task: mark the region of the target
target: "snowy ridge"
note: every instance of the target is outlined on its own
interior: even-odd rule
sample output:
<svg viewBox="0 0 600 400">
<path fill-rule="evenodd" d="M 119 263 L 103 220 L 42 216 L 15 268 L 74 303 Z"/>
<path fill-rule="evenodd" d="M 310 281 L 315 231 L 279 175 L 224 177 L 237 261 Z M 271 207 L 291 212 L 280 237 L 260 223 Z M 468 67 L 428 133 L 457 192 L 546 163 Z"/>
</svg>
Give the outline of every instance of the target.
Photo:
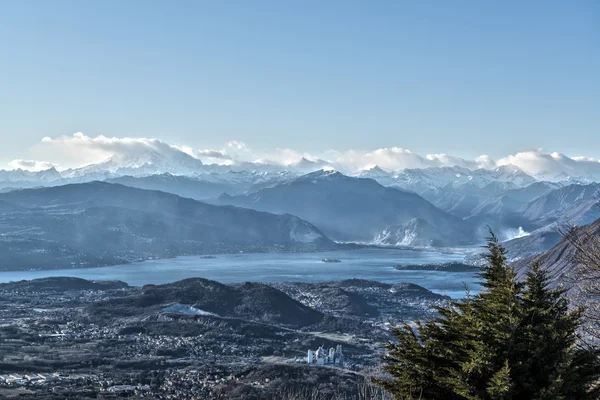
<svg viewBox="0 0 600 400">
<path fill-rule="evenodd" d="M 102 180 L 124 176 L 141 177 L 162 174 L 191 177 L 207 182 L 232 183 L 257 183 L 263 181 L 280 181 L 311 173 L 336 172 L 336 166 L 327 161 L 319 159 L 310 160 L 303 157 L 299 161 L 285 165 L 262 161 L 225 164 L 205 164 L 199 159 L 182 151 L 172 148 L 168 151 L 149 148 L 144 151 L 127 154 L 116 154 L 101 162 L 82 167 L 59 171 L 53 168 L 40 171 L 12 170 L 0 170 L 0 182 L 6 187 L 9 182 L 17 183 L 26 182 L 44 184 L 54 182 L 58 184 Z M 341 172 L 350 176 L 374 179 L 384 186 L 396 187 L 418 193 L 445 188 L 463 188 L 480 189 L 494 183 L 505 189 L 519 189 L 540 181 L 575 183 L 588 183 L 592 181 L 587 177 L 578 178 L 573 175 L 565 173 L 556 174 L 542 173 L 532 176 L 515 166 L 509 164 L 490 169 L 469 169 L 461 166 L 445 167 L 410 168 L 393 171 L 386 170 L 376 165 L 355 173 Z"/>
<path fill-rule="evenodd" d="M 433 167 L 421 169 L 407 169 L 396 172 L 387 172 L 377 167 L 361 172 L 355 176 L 376 179 L 381 185 L 401 188 L 419 193 L 429 190 L 448 188 L 458 189 L 464 186 L 481 189 L 492 183 L 500 183 L 505 189 L 522 188 L 538 181 L 515 166 L 502 166 L 492 170 L 480 169 L 473 170 L 456 166 L 454 167 Z"/>
</svg>

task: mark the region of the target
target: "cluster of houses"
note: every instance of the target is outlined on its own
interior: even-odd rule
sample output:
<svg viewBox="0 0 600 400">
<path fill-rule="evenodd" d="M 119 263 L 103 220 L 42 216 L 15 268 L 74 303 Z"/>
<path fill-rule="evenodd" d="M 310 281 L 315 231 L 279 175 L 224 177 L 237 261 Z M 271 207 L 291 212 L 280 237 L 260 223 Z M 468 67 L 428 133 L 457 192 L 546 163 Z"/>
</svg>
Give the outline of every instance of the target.
<svg viewBox="0 0 600 400">
<path fill-rule="evenodd" d="M 15 386 L 36 385 L 43 384 L 50 380 L 59 379 L 61 375 L 56 373 L 51 375 L 34 374 L 30 374 L 24 375 L 16 374 L 0 375 L 0 386 Z"/>
<path fill-rule="evenodd" d="M 325 346 L 320 346 L 316 351 L 308 350 L 307 360 L 308 364 L 323 365 L 332 365 L 343 366 L 344 359 L 341 345 L 337 345 L 336 348 L 331 347 L 328 351 L 323 347 Z"/>
</svg>

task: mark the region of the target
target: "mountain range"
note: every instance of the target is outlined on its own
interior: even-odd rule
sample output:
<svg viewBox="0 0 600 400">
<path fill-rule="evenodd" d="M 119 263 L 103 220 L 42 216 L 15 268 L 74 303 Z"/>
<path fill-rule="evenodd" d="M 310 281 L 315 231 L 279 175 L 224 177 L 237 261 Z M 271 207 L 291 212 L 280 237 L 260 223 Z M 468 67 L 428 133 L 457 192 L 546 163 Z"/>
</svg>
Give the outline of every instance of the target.
<svg viewBox="0 0 600 400">
<path fill-rule="evenodd" d="M 206 164 L 186 153 L 173 149 L 168 153 L 150 150 L 134 156 L 114 156 L 100 163 L 79 168 L 60 171 L 54 168 L 36 172 L 20 170 L 0 171 L 0 211 L 4 219 L 24 205 L 8 200 L 26 188 L 34 188 L 45 194 L 44 188 L 79 185 L 82 192 L 99 186 L 98 181 L 145 190 L 137 197 L 156 196 L 150 192 L 158 191 L 219 206 L 232 205 L 275 214 L 291 214 L 311 225 L 325 236 L 334 240 L 360 242 L 386 246 L 470 246 L 479 244 L 490 226 L 506 244 L 516 259 L 526 257 L 534 252 L 547 250 L 561 240 L 556 230 L 556 223 L 586 224 L 598 218 L 597 199 L 598 183 L 567 177 L 552 181 L 540 180 L 509 164 L 492 169 L 469 169 L 457 166 L 387 171 L 377 166 L 350 174 L 337 172 L 328 161 L 303 159 L 284 167 L 267 161 L 226 165 Z M 122 202 L 117 207 L 149 213 L 161 210 L 139 210 Z M 119 260 L 136 258 L 119 255 Z"/>
<path fill-rule="evenodd" d="M 327 170 L 336 169 L 335 164 L 325 160 L 301 158 L 300 160 L 284 165 L 266 160 L 260 160 L 253 162 L 235 162 L 226 158 L 224 164 L 205 164 L 199 159 L 179 149 L 163 145 L 160 149 L 148 148 L 134 153 L 116 154 L 101 162 L 77 168 L 72 168 L 59 171 L 54 168 L 35 172 L 18 169 L 14 170 L 0 170 L 0 186 L 10 182 L 46 182 L 66 180 L 80 182 L 127 175 L 134 176 L 145 176 L 168 173 L 179 176 L 196 176 L 211 173 L 221 174 L 231 171 L 266 172 L 280 172 L 285 170 L 297 175 L 301 175 L 323 169 Z M 421 194 L 431 189 L 468 187 L 474 189 L 482 188 L 491 183 L 501 183 L 505 186 L 524 187 L 536 182 L 545 181 L 577 183 L 589 183 L 599 178 L 589 175 L 580 176 L 560 174 L 549 179 L 545 174 L 533 176 L 527 174 L 516 166 L 510 164 L 488 169 L 483 168 L 473 169 L 456 166 L 452 167 L 437 167 L 415 168 L 391 171 L 384 170 L 376 165 L 361 171 L 343 171 L 349 175 L 375 179 L 385 186 L 395 186 Z"/>
<path fill-rule="evenodd" d="M 0 265 L 2 269 L 27 269 L 75 267 L 95 265 L 111 265 L 155 258 L 166 258 L 180 255 L 230 252 L 303 251 L 333 249 L 337 246 L 313 225 L 293 215 L 278 215 L 241 208 L 210 205 L 164 192 L 145 190 L 101 182 L 94 182 L 44 188 L 16 190 L 0 194 Z"/>
<path fill-rule="evenodd" d="M 336 171 L 325 171 L 321 170 L 244 195 L 233 196 L 223 195 L 215 200 L 216 204 L 228 204 L 276 213 L 290 213 L 315 224 L 334 240 L 372 242 L 384 245 L 418 245 L 447 246 L 466 245 L 473 242 L 474 238 L 470 226 L 461 219 L 439 209 L 417 194 L 393 188 L 385 187 L 372 179 L 351 177 L 346 176 Z"/>
</svg>

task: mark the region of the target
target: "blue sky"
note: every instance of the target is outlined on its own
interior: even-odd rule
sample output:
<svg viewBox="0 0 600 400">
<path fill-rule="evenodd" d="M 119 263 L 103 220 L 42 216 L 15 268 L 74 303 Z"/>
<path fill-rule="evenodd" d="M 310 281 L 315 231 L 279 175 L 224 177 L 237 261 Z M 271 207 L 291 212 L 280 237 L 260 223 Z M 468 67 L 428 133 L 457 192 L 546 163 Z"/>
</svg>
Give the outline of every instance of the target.
<svg viewBox="0 0 600 400">
<path fill-rule="evenodd" d="M 600 158 L 600 2 L 594 1 L 338 1 L 27 1 L 0 0 L 0 133 L 2 140 L 0 161 L 26 157 L 43 136 L 56 137 L 82 131 L 90 136 L 145 137 L 198 148 L 216 148 L 231 140 L 242 141 L 256 149 L 291 148 L 301 152 L 376 148 L 398 146 L 420 153 L 446 153 L 470 159 L 484 153 L 496 158 L 522 150 L 539 149 Z"/>
</svg>

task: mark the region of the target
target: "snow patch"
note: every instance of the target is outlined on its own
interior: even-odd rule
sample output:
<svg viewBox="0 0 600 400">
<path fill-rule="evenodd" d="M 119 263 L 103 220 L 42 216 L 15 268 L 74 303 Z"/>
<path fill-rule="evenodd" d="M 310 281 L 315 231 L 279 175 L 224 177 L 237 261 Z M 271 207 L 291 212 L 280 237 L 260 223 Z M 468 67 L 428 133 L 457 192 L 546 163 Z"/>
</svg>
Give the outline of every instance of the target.
<svg viewBox="0 0 600 400">
<path fill-rule="evenodd" d="M 404 229 L 399 229 L 395 232 L 388 228 L 385 229 L 374 238 L 372 244 L 376 245 L 387 246 L 410 246 L 418 236 L 414 227 L 412 229 L 408 227 Z"/>
<path fill-rule="evenodd" d="M 216 314 L 196 308 L 190 305 L 176 303 L 163 309 L 163 312 L 168 313 L 180 314 L 185 315 L 192 315 L 213 316 L 218 316 Z"/>
</svg>

